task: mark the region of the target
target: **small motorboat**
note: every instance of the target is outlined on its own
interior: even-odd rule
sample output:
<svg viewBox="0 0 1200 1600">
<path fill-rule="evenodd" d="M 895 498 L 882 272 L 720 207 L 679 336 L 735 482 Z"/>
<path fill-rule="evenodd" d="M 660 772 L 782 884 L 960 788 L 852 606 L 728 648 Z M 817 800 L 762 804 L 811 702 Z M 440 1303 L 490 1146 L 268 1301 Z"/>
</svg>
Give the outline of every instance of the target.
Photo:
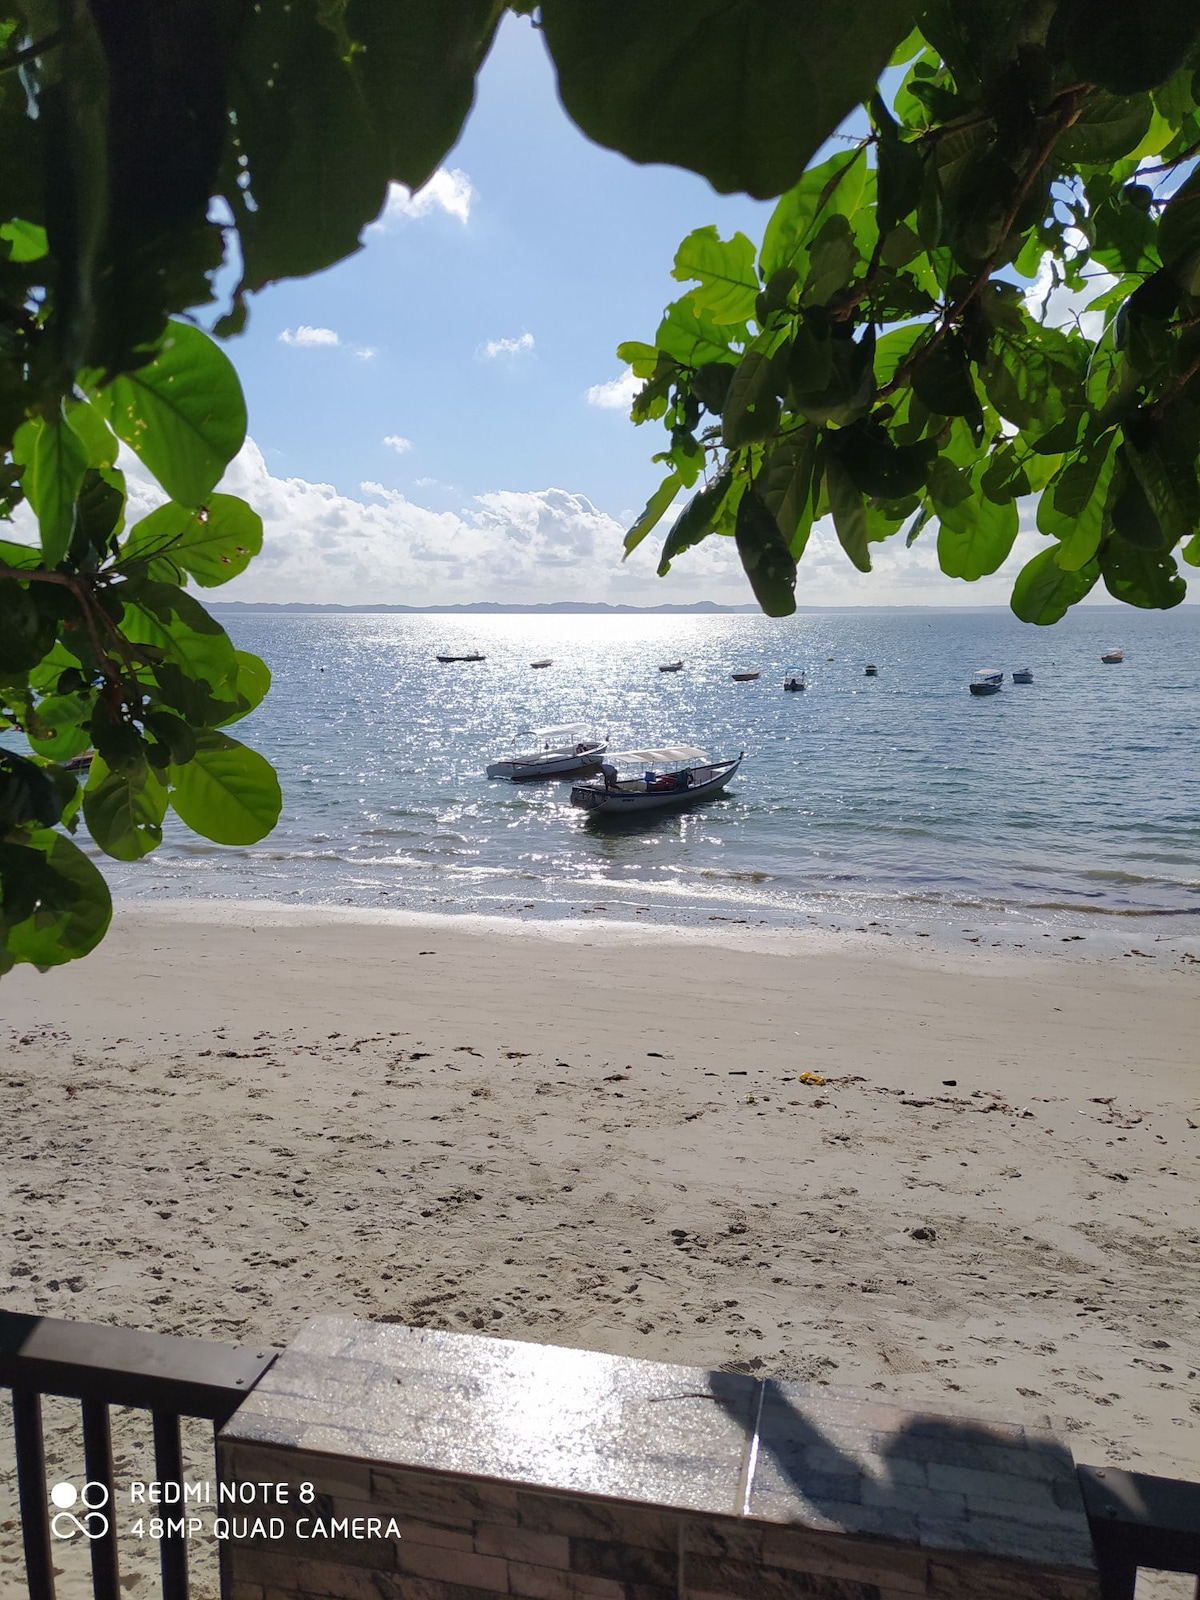
<svg viewBox="0 0 1200 1600">
<path fill-rule="evenodd" d="M 602 776 L 574 784 L 571 790 L 571 803 L 594 816 L 626 816 L 650 810 L 689 805 L 723 790 L 739 768 L 744 752 L 733 758 L 711 761 L 703 751 L 686 747 L 665 748 L 615 753 L 602 765 Z M 641 766 L 642 776 L 622 779 L 621 770 L 636 770 Z"/>
<path fill-rule="evenodd" d="M 1004 675 L 1002 671 L 994 669 L 982 669 L 976 673 L 969 686 L 970 693 L 975 696 L 985 696 L 997 694 L 1002 688 Z"/>
<path fill-rule="evenodd" d="M 1125 657 L 1125 653 L 1123 649 L 1118 647 L 1112 647 L 1101 654 L 1101 662 L 1107 664 L 1117 664 L 1123 662 Z"/>
<path fill-rule="evenodd" d="M 545 658 L 530 662 L 531 668 L 538 669 L 550 668 L 553 664 L 553 658 Z"/>
<path fill-rule="evenodd" d="M 96 752 L 94 748 L 90 748 L 67 759 L 62 764 L 67 771 L 81 775 L 89 774 Z"/>
<path fill-rule="evenodd" d="M 684 664 L 682 660 L 678 660 L 672 663 L 660 664 L 658 670 L 664 673 L 674 673 L 682 670 Z"/>
<path fill-rule="evenodd" d="M 783 682 L 783 690 L 788 691 L 802 691 L 806 689 L 806 680 L 804 672 L 798 668 L 791 668 L 786 671 Z"/>
<path fill-rule="evenodd" d="M 749 671 L 733 672 L 731 675 L 732 680 L 736 682 L 748 682 L 756 680 L 762 675 L 760 670 Z"/>
<path fill-rule="evenodd" d="M 464 654 L 439 654 L 436 659 L 439 663 L 446 664 L 460 662 L 478 662 L 486 660 L 485 654 L 475 652 Z"/>
<path fill-rule="evenodd" d="M 607 748 L 607 741 L 598 737 L 583 724 L 571 724 L 526 731 L 517 738 L 531 741 L 528 747 L 486 766 L 486 774 L 489 779 L 506 779 L 516 782 L 573 776 L 593 770 L 599 766 Z"/>
<path fill-rule="evenodd" d="M 878 676 L 878 667 L 874 664 L 867 664 L 864 669 L 864 676 Z"/>
<path fill-rule="evenodd" d="M 1012 671 L 1012 680 L 1014 683 L 1029 684 L 1033 683 L 1033 673 L 1032 669 L 1027 667 Z"/>
</svg>

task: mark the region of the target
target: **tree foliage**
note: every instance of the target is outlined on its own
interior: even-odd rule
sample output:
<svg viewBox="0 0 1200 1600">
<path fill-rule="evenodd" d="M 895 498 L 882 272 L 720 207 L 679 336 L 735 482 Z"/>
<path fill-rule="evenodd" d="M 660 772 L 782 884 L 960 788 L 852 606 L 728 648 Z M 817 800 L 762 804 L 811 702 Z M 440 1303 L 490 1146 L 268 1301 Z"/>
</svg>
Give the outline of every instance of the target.
<svg viewBox="0 0 1200 1600">
<path fill-rule="evenodd" d="M 103 877 L 73 839 L 82 824 L 102 852 L 131 861 L 156 847 L 168 809 L 211 840 L 242 845 L 267 833 L 280 811 L 279 787 L 266 761 L 224 731 L 262 700 L 268 668 L 238 649 L 193 595 L 240 573 L 262 544 L 258 514 L 217 486 L 246 434 L 245 406 L 231 361 L 195 321 L 222 264 L 240 262 L 241 278 L 214 326 L 219 338 L 241 330 L 252 292 L 350 255 L 395 182 L 419 188 L 455 142 L 503 12 L 537 13 L 567 112 L 589 136 L 639 161 L 683 164 L 724 190 L 781 198 L 760 246 L 700 228 L 681 245 L 674 272 L 685 287 L 649 344 L 623 347 L 643 383 L 632 416 L 666 424 L 668 473 L 627 542 L 646 537 L 684 489 L 693 493 L 665 540 L 661 571 L 712 532 L 733 535 L 756 596 L 768 612 L 788 611 L 812 521 L 829 512 L 850 561 L 868 570 L 872 544 L 907 525 L 909 542 L 935 523 L 943 569 L 969 580 L 996 569 L 1013 545 L 1020 499 L 1041 491 L 1039 525 L 1052 541 L 1018 578 L 1013 605 L 1029 620 L 1053 621 L 1102 578 L 1113 595 L 1138 605 L 1174 605 L 1184 592 L 1173 552 L 1199 560 L 1200 179 L 1188 173 L 1200 136 L 1196 94 L 1200 0 L 1132 7 L 1112 0 L 684 0 L 369 0 L 0 0 L 0 519 L 26 504 L 37 537 L 0 541 L 0 973 L 19 960 L 47 967 L 87 952 L 103 935 L 111 910 Z M 1044 326 L 1019 287 L 1040 270 L 1103 313 L 1101 336 Z M 121 446 L 159 482 L 165 504 L 130 526 Z M 868 100 L 871 138 L 809 168 L 838 123 Z M 68 763 L 96 750 L 84 787 Z"/>
<path fill-rule="evenodd" d="M 914 9 L 915 28 L 899 41 L 879 26 L 894 62 L 868 100 L 870 133 L 807 170 L 779 199 L 759 246 L 700 227 L 680 244 L 672 274 L 688 287 L 666 310 L 653 341 L 619 347 L 643 385 L 632 405 L 633 422 L 662 421 L 669 439 L 656 459 L 669 471 L 625 541 L 632 551 L 667 514 L 681 489 L 694 491 L 666 535 L 659 571 L 710 534 L 732 535 L 757 600 L 772 615 L 794 611 L 797 569 L 815 521 L 829 515 L 848 560 L 869 572 L 872 545 L 906 531 L 909 545 L 928 528 L 944 573 L 970 582 L 998 570 L 1014 548 L 1021 502 L 1038 495 L 1037 528 L 1052 541 L 1018 575 L 1011 606 L 1024 622 L 1051 624 L 1101 582 L 1115 599 L 1148 609 L 1176 606 L 1186 593 L 1177 558 L 1200 565 L 1200 168 L 1200 4 L 1129 6 L 1109 0 L 944 0 Z M 1075 310 L 1065 327 L 1048 320 L 1049 301 L 1065 291 Z"/>
</svg>

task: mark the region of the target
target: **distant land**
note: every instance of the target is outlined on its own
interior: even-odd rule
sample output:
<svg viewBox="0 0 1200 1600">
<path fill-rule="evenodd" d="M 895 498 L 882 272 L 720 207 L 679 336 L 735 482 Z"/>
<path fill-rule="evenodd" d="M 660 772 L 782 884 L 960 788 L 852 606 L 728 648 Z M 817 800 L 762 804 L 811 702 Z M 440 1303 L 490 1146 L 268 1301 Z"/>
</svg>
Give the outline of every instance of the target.
<svg viewBox="0 0 1200 1600">
<path fill-rule="evenodd" d="M 530 604 L 499 602 L 479 602 L 425 606 L 370 604 L 343 605 L 339 604 L 247 602 L 208 602 L 207 608 L 214 613 L 347 614 L 476 615 L 669 615 L 762 614 L 757 604 L 724 605 L 709 601 L 686 604 L 638 605 L 566 601 Z M 987 611 L 1008 610 L 1007 606 L 904 606 L 798 606 L 796 614 L 814 614 L 828 612 L 862 613 L 887 612 L 937 612 L 957 610 Z"/>
</svg>

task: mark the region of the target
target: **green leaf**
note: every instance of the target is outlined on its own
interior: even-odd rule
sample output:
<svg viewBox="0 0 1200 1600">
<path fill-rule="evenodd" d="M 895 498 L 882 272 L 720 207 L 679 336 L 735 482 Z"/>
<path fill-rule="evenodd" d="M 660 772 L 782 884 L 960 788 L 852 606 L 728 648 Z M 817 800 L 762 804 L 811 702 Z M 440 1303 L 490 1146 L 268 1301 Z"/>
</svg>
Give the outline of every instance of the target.
<svg viewBox="0 0 1200 1600">
<path fill-rule="evenodd" d="M 806 172 L 797 184 L 781 197 L 767 224 L 760 253 L 760 270 L 765 281 L 770 281 L 776 272 L 789 268 L 796 270 L 808 268 L 808 243 L 818 224 L 832 213 L 852 217 L 860 206 L 869 174 L 864 151 L 860 149 L 848 155 L 842 152 Z"/>
<path fill-rule="evenodd" d="M 93 839 L 106 854 L 118 860 L 131 861 L 139 859 L 155 849 L 161 841 L 163 820 L 167 807 L 167 789 L 144 762 L 138 771 L 112 772 L 98 754 L 93 760 L 83 798 L 84 819 Z"/>
<path fill-rule="evenodd" d="M 15 263 L 28 263 L 45 257 L 48 252 L 48 243 L 45 229 L 37 224 L 16 219 L 0 224 L 0 237 L 8 246 L 8 259 Z"/>
<path fill-rule="evenodd" d="M 814 516 L 813 476 L 820 432 L 814 425 L 807 425 L 792 433 L 771 448 L 764 462 L 764 469 L 759 482 L 760 493 L 796 560 L 800 559 L 806 546 Z"/>
<path fill-rule="evenodd" d="M 753 315 L 760 286 L 755 269 L 755 246 L 744 234 L 738 233 L 729 241 L 721 241 L 716 226 L 695 229 L 683 240 L 676 254 L 672 276 L 681 281 L 698 280 L 701 286 L 690 293 L 693 308 L 706 311 L 714 324 L 744 323 Z"/>
<path fill-rule="evenodd" d="M 1044 626 L 1058 622 L 1070 608 L 1088 594 L 1099 577 L 1099 563 L 1093 559 L 1077 570 L 1067 570 L 1059 563 L 1057 548 L 1051 547 L 1042 551 L 1025 565 L 1016 579 L 1010 607 L 1019 619 L 1027 623 Z"/>
<path fill-rule="evenodd" d="M 231 362 L 211 339 L 191 325 L 172 321 L 154 360 L 98 389 L 94 373 L 87 381 L 92 400 L 118 436 L 132 447 L 174 501 L 193 509 L 204 504 L 245 439 L 246 413 L 241 388 Z"/>
<path fill-rule="evenodd" d="M 951 330 L 917 360 L 911 379 L 914 393 L 930 410 L 949 417 L 962 416 L 981 427 L 982 423 L 981 407 L 973 382 L 965 350 L 959 335 Z"/>
<path fill-rule="evenodd" d="M 761 339 L 745 355 L 732 377 L 722 413 L 722 439 L 727 448 L 735 449 L 745 444 L 770 437 L 778 427 L 780 416 L 780 393 L 785 384 L 786 346 L 781 354 L 769 354 Z M 765 335 L 764 340 L 777 339 L 775 335 Z"/>
<path fill-rule="evenodd" d="M 0 906 L 0 957 L 6 952 L 8 962 L 28 962 L 44 969 L 85 955 L 100 942 L 111 920 L 111 898 L 103 877 L 83 852 L 62 833 L 47 831 L 35 833 L 26 845 L 0 843 L 0 883 L 3 889 L 3 902 Z M 10 906 L 19 902 L 24 915 L 10 921 Z"/>
<path fill-rule="evenodd" d="M 1150 127 L 1154 108 L 1148 95 L 1119 96 L 1096 90 L 1086 97 L 1079 116 L 1058 141 L 1055 155 L 1080 164 L 1108 164 L 1133 151 L 1145 137 Z"/>
<path fill-rule="evenodd" d="M 268 834 L 278 821 L 282 799 L 277 777 L 264 757 L 217 730 L 198 731 L 196 754 L 186 765 L 171 765 L 171 806 L 192 830 L 217 843 L 229 845 L 253 844 Z"/>
<path fill-rule="evenodd" d="M 673 471 L 660 485 L 650 498 L 641 515 L 624 537 L 624 553 L 626 557 L 640 544 L 655 527 L 672 504 L 682 485 L 680 477 Z"/>
<path fill-rule="evenodd" d="M 0 682 L 28 673 L 41 661 L 54 643 L 56 628 L 54 620 L 40 609 L 28 586 L 14 579 L 0 579 Z"/>
<path fill-rule="evenodd" d="M 133 643 L 147 644 L 163 652 L 167 662 L 178 666 L 191 680 L 203 682 L 216 699 L 226 702 L 235 701 L 238 666 L 234 649 L 224 629 L 191 596 L 171 585 L 140 579 L 115 587 L 110 592 L 123 601 L 122 633 Z"/>
<path fill-rule="evenodd" d="M 755 489 L 747 487 L 738 505 L 735 534 L 739 557 L 758 603 L 768 616 L 785 616 L 795 612 L 796 562 L 772 514 Z"/>
<path fill-rule="evenodd" d="M 1186 582 L 1179 574 L 1176 562 L 1168 551 L 1152 549 L 1133 544 L 1118 535 L 1112 535 L 1100 551 L 1099 563 L 1106 588 L 1115 599 L 1145 609 L 1170 609 L 1182 602 L 1186 594 Z"/>
<path fill-rule="evenodd" d="M 605 0 L 542 0 L 542 19 L 566 109 L 589 137 L 640 162 L 666 162 L 702 173 L 721 193 L 743 190 L 759 198 L 777 195 L 797 181 L 810 160 L 842 118 L 870 94 L 893 49 L 913 26 L 913 6 L 900 0 L 809 0 L 800 8 L 789 0 L 731 4 L 728 0 Z"/>
<path fill-rule="evenodd" d="M 868 545 L 868 521 L 863 496 L 847 470 L 836 456 L 829 452 L 826 462 L 825 478 L 830 508 L 839 542 L 855 566 L 863 572 L 871 571 L 871 560 Z"/>
<path fill-rule="evenodd" d="M 669 572 L 671 562 L 677 555 L 699 543 L 713 531 L 713 526 L 731 486 L 732 476 L 728 468 L 694 495 L 675 522 L 666 538 L 657 571 L 659 576 L 664 576 Z"/>
<path fill-rule="evenodd" d="M 65 557 L 71 540 L 75 499 L 80 490 L 88 463 L 85 451 L 77 435 L 57 417 L 50 418 L 37 416 L 23 424 L 13 442 L 13 457 L 25 466 L 22 486 L 31 507 L 37 515 L 44 562 L 49 567 L 56 567 Z"/>
<path fill-rule="evenodd" d="M 1181 0 L 1156 0 L 1137 7 L 1126 0 L 1060 0 L 1049 32 L 1053 47 L 1063 55 L 1082 79 L 1099 84 L 1114 94 L 1131 94 L 1156 88 L 1178 71 L 1200 34 L 1200 16 L 1195 5 Z"/>
<path fill-rule="evenodd" d="M 272 680 L 271 670 L 260 658 L 249 652 L 239 649 L 235 653 L 237 664 L 236 690 L 239 702 L 239 709 L 236 716 L 226 719 L 228 723 L 239 719 L 258 707 L 269 691 Z"/>
<path fill-rule="evenodd" d="M 939 512 L 940 523 L 937 543 L 939 566 L 949 576 L 972 582 L 999 569 L 1011 552 L 1019 527 L 1019 515 L 1015 502 L 996 504 L 980 492 L 954 508 Z"/>
<path fill-rule="evenodd" d="M 88 465 L 95 468 L 114 467 L 118 456 L 119 446 L 117 439 L 98 410 L 88 402 L 69 399 L 64 404 L 64 415 L 67 426 L 77 437 L 84 449 Z"/>
<path fill-rule="evenodd" d="M 91 742 L 89 723 L 91 712 L 91 697 L 80 693 L 47 696 L 39 700 L 36 707 L 36 723 L 27 730 L 30 746 L 38 754 L 58 762 L 66 761 L 85 750 Z"/>
<path fill-rule="evenodd" d="M 642 380 L 653 377 L 658 360 L 658 352 L 655 347 L 638 341 L 624 341 L 616 349 L 617 358 L 630 366 L 635 376 Z"/>
<path fill-rule="evenodd" d="M 159 557 L 150 567 L 151 576 L 178 581 L 180 571 L 188 574 L 204 587 L 218 586 L 241 573 L 262 547 L 263 520 L 239 497 L 214 493 L 203 508 L 193 511 L 169 501 L 133 526 L 121 549 L 121 559 Z"/>
<path fill-rule="evenodd" d="M 697 309 L 688 295 L 667 307 L 656 335 L 657 350 L 668 354 L 684 365 L 693 367 L 730 358 L 733 345 L 745 337 L 745 329 L 735 325 L 719 324 L 703 309 Z"/>
</svg>

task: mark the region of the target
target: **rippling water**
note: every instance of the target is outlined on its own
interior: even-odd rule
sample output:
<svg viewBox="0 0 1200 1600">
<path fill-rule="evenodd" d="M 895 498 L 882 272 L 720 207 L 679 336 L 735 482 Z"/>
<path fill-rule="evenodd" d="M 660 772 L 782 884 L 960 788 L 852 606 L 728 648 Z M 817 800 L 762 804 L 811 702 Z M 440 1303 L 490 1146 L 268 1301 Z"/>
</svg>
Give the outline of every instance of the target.
<svg viewBox="0 0 1200 1600">
<path fill-rule="evenodd" d="M 135 866 L 104 864 L 121 896 L 234 896 L 376 906 L 561 914 L 602 905 L 609 915 L 858 925 L 875 920 L 921 924 L 1120 927 L 1124 939 L 1185 932 L 1200 906 L 1200 610 L 1148 615 L 1110 608 L 1080 612 L 1048 631 L 1025 628 L 1004 611 L 823 613 L 776 621 L 760 617 L 493 617 L 241 614 L 226 621 L 237 643 L 264 656 L 275 672 L 273 693 L 242 729 L 277 764 L 285 794 L 284 816 L 274 835 L 250 850 L 219 849 L 172 827 L 161 851 Z M 658 814 L 602 831 L 568 805 L 568 786 L 487 782 L 482 772 L 521 728 L 575 720 L 593 721 L 619 748 L 680 740 L 747 759 L 726 797 L 684 814 Z M 978 700 L 965 687 L 975 668 L 1031 665 L 1036 681 Z M 782 671 L 793 664 L 808 669 L 808 691 L 783 694 Z M 436 652 L 484 650 L 485 663 L 439 666 Z M 1101 666 L 1100 650 L 1115 642 L 1128 649 L 1124 665 Z M 757 683 L 732 683 L 737 668 L 763 669 Z M 656 664 L 683 657 L 679 675 L 659 674 Z M 529 661 L 551 655 L 553 668 L 531 672 Z"/>
</svg>

